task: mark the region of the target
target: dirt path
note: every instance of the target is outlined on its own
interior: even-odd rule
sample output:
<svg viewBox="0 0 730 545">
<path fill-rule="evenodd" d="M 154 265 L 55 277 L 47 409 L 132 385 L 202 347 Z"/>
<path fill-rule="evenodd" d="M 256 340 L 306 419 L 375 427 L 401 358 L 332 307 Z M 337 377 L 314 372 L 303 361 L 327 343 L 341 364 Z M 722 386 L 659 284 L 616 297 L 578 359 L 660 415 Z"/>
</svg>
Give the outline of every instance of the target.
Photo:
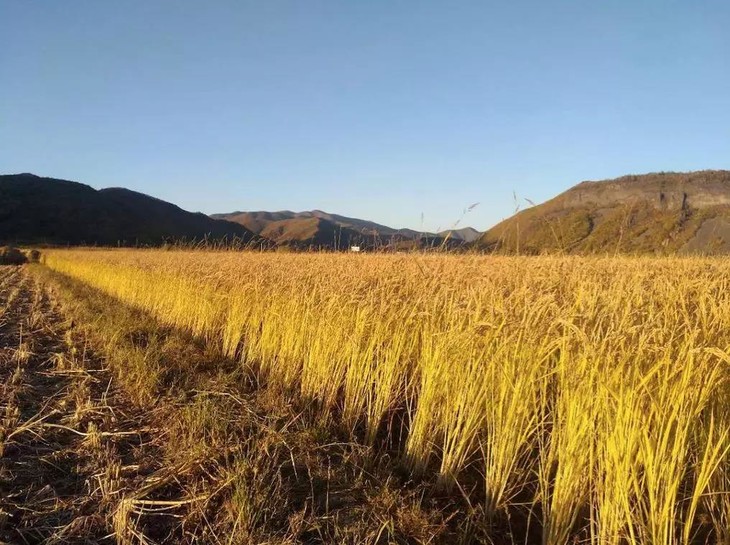
<svg viewBox="0 0 730 545">
<path fill-rule="evenodd" d="M 0 267 L 0 543 L 114 543 L 114 514 L 124 493 L 144 474 L 149 474 L 154 466 L 156 450 L 149 440 L 154 431 L 147 429 L 140 413 L 135 411 L 91 350 L 75 337 L 72 324 L 64 320 L 51 294 L 22 267 Z"/>
</svg>

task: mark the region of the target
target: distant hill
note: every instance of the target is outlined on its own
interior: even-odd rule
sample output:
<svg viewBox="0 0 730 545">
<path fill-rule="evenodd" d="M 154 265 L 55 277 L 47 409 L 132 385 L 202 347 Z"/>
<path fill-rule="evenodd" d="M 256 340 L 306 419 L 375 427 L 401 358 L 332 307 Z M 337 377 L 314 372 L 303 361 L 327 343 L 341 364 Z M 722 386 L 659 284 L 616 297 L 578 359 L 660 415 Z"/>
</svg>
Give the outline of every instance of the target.
<svg viewBox="0 0 730 545">
<path fill-rule="evenodd" d="M 159 245 L 166 241 L 189 240 L 237 238 L 247 242 L 257 237 L 250 230 L 236 223 L 213 219 L 201 213 L 189 213 L 170 203 L 136 192 L 120 188 L 96 190 L 89 186 L 76 182 L 36 176 L 32 174 L 0 175 L 0 243 L 29 244 L 146 245 Z"/>
<path fill-rule="evenodd" d="M 399 234 L 400 230 L 396 229 L 370 221 L 333 214 L 317 210 L 300 213 L 300 217 L 315 217 L 329 221 L 346 228 L 351 229 L 364 235 L 379 237 L 387 237 Z"/>
<path fill-rule="evenodd" d="M 276 212 L 260 211 L 238 211 L 230 213 L 214 214 L 210 216 L 217 219 L 224 219 L 248 226 L 253 232 L 259 232 L 270 222 L 290 219 L 317 218 L 365 235 L 386 237 L 394 235 L 406 230 L 399 230 L 370 221 L 347 217 L 318 210 L 299 212 L 285 210 Z"/>
<path fill-rule="evenodd" d="M 237 212 L 226 214 L 216 214 L 210 217 L 238 223 L 255 233 L 280 245 L 284 245 L 298 248 L 313 247 L 332 249 L 345 249 L 351 246 L 362 246 L 368 248 L 378 246 L 378 241 L 383 238 L 389 239 L 394 236 L 400 239 L 409 237 L 398 235 L 396 230 L 376 223 L 344 217 L 316 210 L 307 212 L 277 211 Z"/>
<path fill-rule="evenodd" d="M 395 249 L 411 249 L 421 247 L 437 247 L 445 244 L 449 247 L 459 246 L 465 243 L 474 241 L 481 233 L 470 227 L 438 233 L 423 233 L 408 229 L 397 229 L 370 221 L 333 214 L 318 210 L 299 212 L 285 210 L 276 212 L 260 211 L 245 212 L 241 211 L 211 215 L 217 219 L 223 219 L 241 224 L 252 231 L 279 244 L 296 245 L 312 245 L 343 248 L 353 244 L 366 247 L 389 247 Z"/>
<path fill-rule="evenodd" d="M 448 230 L 439 232 L 437 236 L 444 238 L 448 237 L 451 239 L 468 243 L 476 241 L 483 234 L 470 226 L 465 228 Z"/>
<path fill-rule="evenodd" d="M 483 249 L 508 252 L 537 253 L 558 251 L 583 254 L 612 252 L 633 253 L 730 253 L 730 171 L 714 171 L 709 170 L 687 173 L 658 173 L 626 176 L 612 180 L 582 182 L 547 202 L 522 211 L 491 228 L 477 240 L 476 245 Z"/>
<path fill-rule="evenodd" d="M 277 220 L 267 223 L 259 233 L 263 237 L 280 245 L 286 245 L 304 248 L 309 247 L 314 247 L 338 249 L 346 249 L 353 245 L 362 245 L 364 237 L 356 231 L 338 225 L 330 221 L 315 217 L 302 217 Z"/>
</svg>

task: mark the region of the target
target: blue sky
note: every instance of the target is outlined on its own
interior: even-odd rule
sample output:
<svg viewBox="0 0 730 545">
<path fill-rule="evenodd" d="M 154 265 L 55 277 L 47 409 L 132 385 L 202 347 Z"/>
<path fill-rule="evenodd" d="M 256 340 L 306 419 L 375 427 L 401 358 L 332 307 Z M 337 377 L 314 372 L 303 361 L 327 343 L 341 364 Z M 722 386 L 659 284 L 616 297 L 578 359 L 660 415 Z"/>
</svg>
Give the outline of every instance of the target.
<svg viewBox="0 0 730 545">
<path fill-rule="evenodd" d="M 730 4 L 727 0 L 523 1 L 506 2 L 350 1 L 149 1 L 42 1 L 0 0 L 0 173 L 29 172 L 85 182 L 95 187 L 124 186 L 165 199 L 185 208 L 209 213 L 235 210 L 318 209 L 370 219 L 398 227 L 450 228 L 466 206 L 481 202 L 462 222 L 483 230 L 513 212 L 513 194 L 540 202 L 580 181 L 662 170 L 730 169 Z"/>
</svg>

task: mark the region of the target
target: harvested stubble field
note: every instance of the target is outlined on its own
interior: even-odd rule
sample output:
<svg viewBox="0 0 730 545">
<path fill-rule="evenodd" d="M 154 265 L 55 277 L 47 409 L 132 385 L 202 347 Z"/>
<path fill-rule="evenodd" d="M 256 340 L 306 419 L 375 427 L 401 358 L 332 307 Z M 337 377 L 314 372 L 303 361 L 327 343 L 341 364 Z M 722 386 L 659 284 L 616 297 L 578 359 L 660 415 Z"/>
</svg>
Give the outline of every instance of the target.
<svg viewBox="0 0 730 545">
<path fill-rule="evenodd" d="M 241 536 L 220 542 L 317 543 L 540 543 L 559 545 L 573 541 L 606 544 L 730 543 L 730 261 L 722 259 L 666 258 L 491 257 L 436 255 L 354 255 L 149 251 L 60 250 L 47 252 L 36 273 L 64 293 L 82 324 L 109 319 L 102 315 L 126 312 L 147 324 L 142 340 L 126 318 L 127 334 L 109 336 L 116 326 L 96 327 L 97 344 L 138 404 L 167 406 L 165 419 L 190 433 L 176 447 L 210 459 L 213 446 L 220 451 L 214 470 L 188 460 L 188 473 L 172 492 L 168 480 L 148 506 L 138 494 L 119 493 L 137 509 L 114 511 L 121 535 L 141 535 L 155 524 L 155 509 L 188 509 L 187 532 L 203 532 L 202 516 L 214 535 Z M 223 425 L 253 411 L 261 423 L 278 411 L 277 424 L 260 424 L 259 433 L 233 433 Z M 232 465 L 221 452 L 238 448 L 235 441 L 244 441 L 250 451 L 233 457 L 249 471 Z M 299 474 L 307 472 L 311 490 L 298 491 Z M 96 310 L 78 311 L 83 299 L 96 300 Z M 194 346 L 198 356 L 179 357 L 181 346 Z M 115 350 L 128 345 L 135 357 L 114 356 Z M 230 515 L 208 516 L 211 503 Z M 179 525 L 169 525 L 170 535 L 185 536 Z M 169 335 L 179 340 L 171 357 Z M 246 482 L 235 494 L 229 482 Z"/>
</svg>

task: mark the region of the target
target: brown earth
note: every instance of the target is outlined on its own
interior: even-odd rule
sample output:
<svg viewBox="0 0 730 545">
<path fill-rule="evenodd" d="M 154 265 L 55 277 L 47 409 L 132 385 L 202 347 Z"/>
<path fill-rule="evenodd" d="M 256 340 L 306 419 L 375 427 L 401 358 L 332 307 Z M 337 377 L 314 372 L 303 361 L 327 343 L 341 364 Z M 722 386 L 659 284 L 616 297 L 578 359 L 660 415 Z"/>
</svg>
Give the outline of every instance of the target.
<svg viewBox="0 0 730 545">
<path fill-rule="evenodd" d="M 134 409 L 118 383 L 86 344 L 79 344 L 71 322 L 65 320 L 51 292 L 19 267 L 0 267 L 0 384 L 0 415 L 0 541 L 11 543 L 115 543 L 109 536 L 113 529 L 110 524 L 120 497 L 127 491 L 136 489 L 157 467 L 157 449 L 149 438 L 157 432 L 145 422 L 144 413 Z"/>
</svg>

